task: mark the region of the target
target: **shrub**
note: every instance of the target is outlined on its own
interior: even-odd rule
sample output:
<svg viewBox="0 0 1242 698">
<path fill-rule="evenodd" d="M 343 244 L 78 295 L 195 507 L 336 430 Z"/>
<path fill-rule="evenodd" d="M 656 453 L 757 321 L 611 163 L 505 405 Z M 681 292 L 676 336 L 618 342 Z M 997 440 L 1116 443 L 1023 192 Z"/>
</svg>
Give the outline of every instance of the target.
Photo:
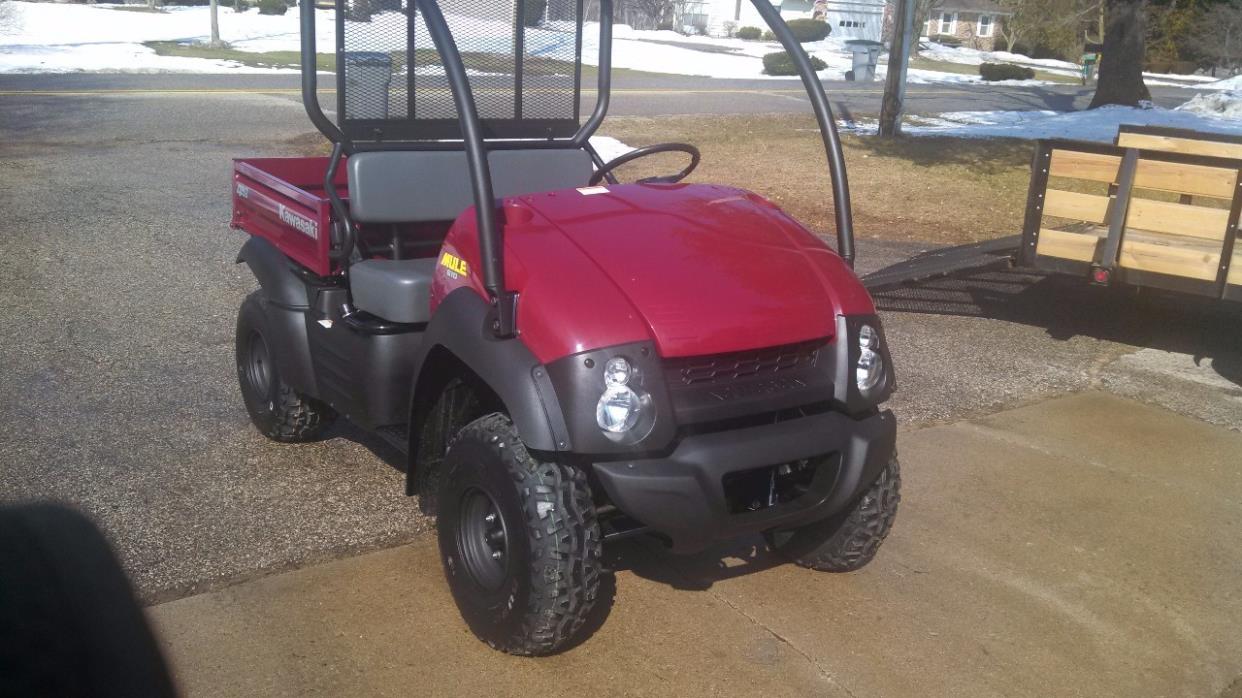
<svg viewBox="0 0 1242 698">
<path fill-rule="evenodd" d="M 1029 67 L 1011 64 L 982 63 L 979 68 L 980 74 L 985 81 L 1018 80 L 1034 79 L 1035 71 Z"/>
<path fill-rule="evenodd" d="M 524 11 L 524 26 L 529 27 L 534 27 L 538 26 L 544 16 L 547 5 L 547 0 L 526 0 Z"/>
<path fill-rule="evenodd" d="M 772 31 L 768 30 L 764 30 L 761 38 L 764 41 L 776 41 L 775 35 Z"/>
<path fill-rule="evenodd" d="M 764 72 L 769 75 L 780 76 L 787 76 L 798 75 L 790 53 L 782 51 L 766 54 L 763 58 Z M 814 56 L 809 56 L 812 68 L 817 71 L 822 70 L 827 67 L 825 62 Z"/>
<path fill-rule="evenodd" d="M 823 40 L 828 37 L 831 31 L 831 26 L 824 21 L 811 19 L 796 19 L 788 21 L 787 25 L 798 42 L 803 43 Z"/>
<path fill-rule="evenodd" d="M 288 6 L 285 0 L 258 0 L 257 5 L 259 10 L 259 14 L 266 15 L 283 15 L 288 11 Z"/>
<path fill-rule="evenodd" d="M 934 41 L 944 46 L 953 47 L 960 47 L 962 44 L 962 40 L 954 36 L 945 35 L 935 37 Z"/>
<path fill-rule="evenodd" d="M 763 32 L 760 28 L 751 26 L 744 26 L 737 30 L 736 35 L 737 38 L 745 40 L 752 41 L 761 39 Z"/>
</svg>

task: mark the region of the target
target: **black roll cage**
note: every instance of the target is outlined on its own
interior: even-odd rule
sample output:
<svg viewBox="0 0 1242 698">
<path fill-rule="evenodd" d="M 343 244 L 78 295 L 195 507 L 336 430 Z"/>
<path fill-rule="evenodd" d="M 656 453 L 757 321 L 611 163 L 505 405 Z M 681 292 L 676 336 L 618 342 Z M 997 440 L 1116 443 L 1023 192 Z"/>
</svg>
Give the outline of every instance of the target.
<svg viewBox="0 0 1242 698">
<path fill-rule="evenodd" d="M 572 138 L 485 140 L 466 70 L 454 39 L 436 0 L 409 0 L 422 13 L 429 35 L 441 57 L 461 127 L 461 141 L 394 141 L 358 143 L 347 138 L 341 128 L 324 114 L 318 100 L 315 0 L 300 0 L 302 102 L 313 124 L 334 144 L 323 187 L 340 224 L 341 247 L 334 257 L 347 266 L 355 244 L 356 232 L 334 182 L 342 157 L 362 150 L 463 150 L 467 158 L 475 206 L 484 284 L 492 303 L 492 313 L 488 320 L 492 332 L 502 339 L 516 334 L 516 294 L 506 290 L 501 239 L 494 206 L 479 203 L 494 201 L 487 151 L 499 149 L 578 148 L 585 150 L 598 168 L 605 163 L 588 141 L 603 122 L 610 104 L 613 0 L 599 0 L 600 45 L 596 107 Z M 810 100 L 822 138 L 832 185 L 838 254 L 852 269 L 855 257 L 852 209 L 842 146 L 828 99 L 807 55 L 769 0 L 750 0 L 791 58 Z M 338 55 L 338 67 L 344 59 Z"/>
</svg>

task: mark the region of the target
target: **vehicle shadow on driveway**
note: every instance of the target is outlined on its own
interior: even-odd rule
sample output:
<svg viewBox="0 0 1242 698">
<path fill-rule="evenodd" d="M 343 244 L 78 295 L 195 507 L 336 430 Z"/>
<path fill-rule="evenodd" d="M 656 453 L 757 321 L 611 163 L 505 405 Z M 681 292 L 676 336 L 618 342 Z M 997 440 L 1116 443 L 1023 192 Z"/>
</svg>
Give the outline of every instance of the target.
<svg viewBox="0 0 1242 698">
<path fill-rule="evenodd" d="M 1044 328 L 1052 339 L 1065 341 L 1081 336 L 1141 348 L 1149 348 L 1190 355 L 1198 366 L 1206 362 L 1219 376 L 1242 387 L 1242 306 L 1209 299 L 1129 287 L 1098 287 L 1076 278 L 1017 270 L 966 272 L 874 294 L 875 305 L 882 311 L 986 318 Z"/>
<path fill-rule="evenodd" d="M 764 571 L 789 562 L 770 551 L 760 536 L 754 535 L 719 543 L 705 551 L 691 555 L 675 555 L 666 549 L 656 538 L 642 537 L 618 542 L 605 547 L 605 566 L 614 571 L 628 571 L 639 577 L 680 590 L 697 591 L 708 590 L 717 582 Z"/>
</svg>

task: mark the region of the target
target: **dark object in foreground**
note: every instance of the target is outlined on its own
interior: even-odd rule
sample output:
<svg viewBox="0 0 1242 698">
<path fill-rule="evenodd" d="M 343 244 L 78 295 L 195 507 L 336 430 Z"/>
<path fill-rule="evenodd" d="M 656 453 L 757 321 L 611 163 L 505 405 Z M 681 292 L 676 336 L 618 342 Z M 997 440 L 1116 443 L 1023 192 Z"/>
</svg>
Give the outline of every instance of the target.
<svg viewBox="0 0 1242 698">
<path fill-rule="evenodd" d="M 606 115 L 610 88 L 611 1 L 601 2 L 596 109 L 582 119 L 583 21 L 572 4 L 550 3 L 537 30 L 517 26 L 491 45 L 503 8 L 477 0 L 454 3 L 452 33 L 434 0 L 420 0 L 409 22 L 347 22 L 338 2 L 337 123 L 327 120 L 316 96 L 314 13 L 303 4 L 304 103 L 313 122 L 335 144 L 331 158 L 239 159 L 234 174 L 234 226 L 252 234 L 239 253 L 262 287 L 242 302 L 236 329 L 237 370 L 246 407 L 258 431 L 279 442 L 308 441 L 341 416 L 407 454 L 407 490 L 436 512 L 443 569 L 462 617 L 480 639 L 507 653 L 531 655 L 554 653 L 581 639 L 601 586 L 603 543 L 650 533 L 678 552 L 697 552 L 722 539 L 765 532 L 779 551 L 816 570 L 849 571 L 868 563 L 887 534 L 897 507 L 896 425 L 883 405 L 896 386 L 891 359 L 875 306 L 854 274 L 852 221 L 842 148 L 814 64 L 767 0 L 754 3 L 784 47 L 789 69 L 802 78 L 819 124 L 832 177 L 838 250 L 834 251 L 767 199 L 729 186 L 683 183 L 699 162 L 699 150 L 685 143 L 650 144 L 605 162 L 589 141 Z M 690 159 L 680 171 L 621 185 L 613 172 L 631 160 L 673 151 Z M 436 50 L 413 44 L 420 31 L 428 32 Z"/>
<path fill-rule="evenodd" d="M 155 698 L 175 695 L 165 664 L 129 585 L 110 548 L 96 527 L 80 513 L 54 505 L 32 505 L 0 509 L 0 696 L 119 697 L 141 696 Z"/>
</svg>

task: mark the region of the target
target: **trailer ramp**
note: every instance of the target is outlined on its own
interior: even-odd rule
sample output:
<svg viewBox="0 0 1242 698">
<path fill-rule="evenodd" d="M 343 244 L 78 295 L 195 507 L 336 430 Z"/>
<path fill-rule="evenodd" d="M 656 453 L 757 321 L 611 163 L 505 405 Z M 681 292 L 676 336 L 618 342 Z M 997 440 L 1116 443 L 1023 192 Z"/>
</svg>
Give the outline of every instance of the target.
<svg viewBox="0 0 1242 698">
<path fill-rule="evenodd" d="M 994 269 L 1006 269 L 1013 266 L 1020 244 L 1020 236 L 1015 235 L 986 241 L 927 251 L 911 258 L 871 273 L 861 279 L 871 293 L 889 290 L 967 271 L 973 272 Z"/>
</svg>

